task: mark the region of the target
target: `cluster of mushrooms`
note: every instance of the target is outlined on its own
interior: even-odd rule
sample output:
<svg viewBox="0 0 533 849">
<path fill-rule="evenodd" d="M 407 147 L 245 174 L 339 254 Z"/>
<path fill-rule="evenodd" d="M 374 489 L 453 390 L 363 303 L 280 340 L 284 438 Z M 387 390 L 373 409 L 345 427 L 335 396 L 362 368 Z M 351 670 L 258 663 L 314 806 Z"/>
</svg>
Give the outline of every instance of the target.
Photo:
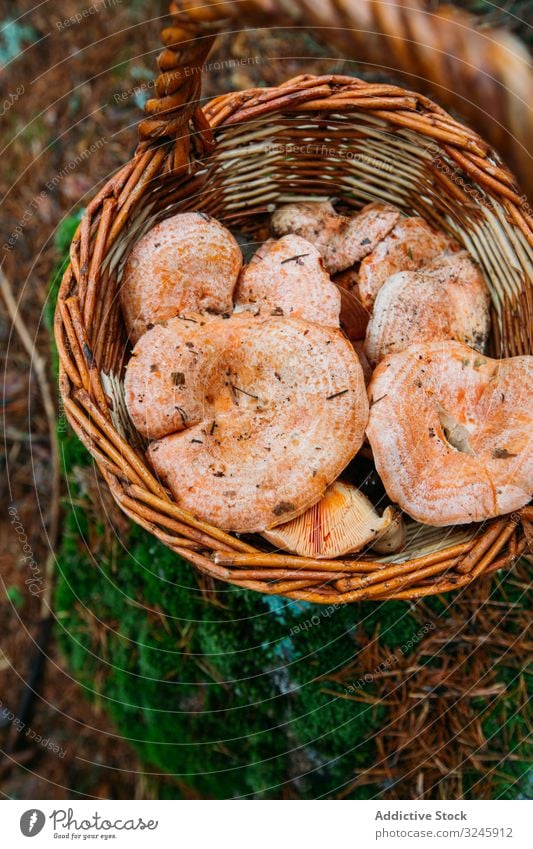
<svg viewBox="0 0 533 849">
<path fill-rule="evenodd" d="M 245 266 L 238 242 L 220 222 L 202 213 L 180 213 L 157 224 L 134 247 L 124 267 L 121 290 L 123 312 L 133 351 L 125 372 L 125 402 L 134 426 L 148 441 L 147 456 L 152 467 L 183 509 L 220 528 L 238 533 L 259 533 L 281 550 L 318 558 L 331 558 L 370 547 L 384 554 L 398 551 L 406 543 L 402 512 L 419 522 L 439 526 L 477 522 L 518 509 L 530 500 L 533 488 L 533 453 L 530 442 L 533 413 L 528 396 L 528 378 L 533 356 L 494 361 L 484 354 L 490 323 L 488 290 L 478 266 L 459 245 L 418 217 L 403 217 L 395 206 L 373 202 L 351 217 L 338 214 L 330 202 L 302 202 L 279 207 L 270 219 L 271 234 Z M 357 455 L 371 456 L 388 500 L 382 516 L 363 492 L 346 478 L 346 468 Z"/>
</svg>

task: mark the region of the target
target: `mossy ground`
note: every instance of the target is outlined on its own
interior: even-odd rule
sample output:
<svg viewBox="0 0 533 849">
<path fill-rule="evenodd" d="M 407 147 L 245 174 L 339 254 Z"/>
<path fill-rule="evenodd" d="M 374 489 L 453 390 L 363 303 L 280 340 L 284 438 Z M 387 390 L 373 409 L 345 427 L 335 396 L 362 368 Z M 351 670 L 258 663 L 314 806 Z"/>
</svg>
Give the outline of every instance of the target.
<svg viewBox="0 0 533 849">
<path fill-rule="evenodd" d="M 191 567 L 138 527 L 99 507 L 95 472 L 90 457 L 70 431 L 59 428 L 66 494 L 63 504 L 63 533 L 57 560 L 56 614 L 58 639 L 71 671 L 90 699 L 97 700 L 114 721 L 120 734 L 137 750 L 148 772 L 172 775 L 175 782 L 161 781 L 160 795 L 180 797 L 185 789 L 212 798 L 334 797 L 378 760 L 380 735 L 390 734 L 394 698 L 384 695 L 382 676 L 370 675 L 357 701 L 346 697 L 348 682 L 375 668 L 368 656 L 386 658 L 406 644 L 427 620 L 445 622 L 458 612 L 440 598 L 418 607 L 404 602 L 354 605 L 332 609 L 263 596 L 221 584 L 208 593 Z M 482 716 L 485 735 L 514 749 L 512 758 L 491 777 L 491 793 L 513 797 L 528 793 L 524 777 L 527 766 L 526 719 L 522 710 L 517 710 L 516 670 L 502 665 L 497 679 L 508 687 L 502 698 L 469 702 Z M 349 799 L 387 795 L 393 783 L 375 770 L 375 778 L 350 788 Z M 486 768 L 482 760 L 479 768 L 465 764 L 465 794 L 478 797 Z M 524 592 L 505 583 L 497 590 L 498 598 L 516 612 Z M 431 632 L 402 654 L 404 665 L 415 648 L 425 664 L 437 666 L 443 659 L 432 651 L 424 659 L 424 644 Z M 67 219 L 60 230 L 57 243 L 62 258 L 78 220 Z M 501 626 L 512 630 L 515 617 Z M 56 273 L 51 294 L 58 290 Z"/>
</svg>

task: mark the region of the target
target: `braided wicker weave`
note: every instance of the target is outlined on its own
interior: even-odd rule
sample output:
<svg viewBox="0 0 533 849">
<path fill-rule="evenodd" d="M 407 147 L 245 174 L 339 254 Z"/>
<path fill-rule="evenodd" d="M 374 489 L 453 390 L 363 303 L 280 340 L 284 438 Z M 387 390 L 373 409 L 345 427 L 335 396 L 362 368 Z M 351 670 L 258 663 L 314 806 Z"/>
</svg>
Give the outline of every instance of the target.
<svg viewBox="0 0 533 849">
<path fill-rule="evenodd" d="M 529 197 L 533 199 L 533 173 L 530 150 L 533 133 L 533 112 L 530 108 L 530 94 L 533 87 L 533 67 L 528 49 L 519 39 L 500 26 L 487 26 L 485 22 L 455 5 L 436 4 L 433 0 L 243 0 L 226 0 L 209 8 L 209 0 L 181 0 L 180 7 L 195 7 L 191 13 L 207 21 L 213 14 L 219 19 L 225 17 L 228 28 L 240 26 L 243 17 L 247 23 L 261 26 L 290 26 L 311 31 L 321 40 L 338 49 L 343 56 L 368 63 L 371 67 L 389 72 L 457 111 L 500 153 L 520 180 L 520 184 Z M 486 7 L 494 12 L 498 7 L 488 3 Z M 522 30 L 528 30 L 526 21 L 522 21 Z M 510 19 L 514 17 L 507 8 Z"/>
<path fill-rule="evenodd" d="M 407 213 L 416 212 L 458 238 L 483 267 L 491 287 L 493 331 L 492 356 L 531 353 L 533 218 L 510 173 L 485 141 L 425 97 L 390 85 L 372 84 L 346 76 L 299 76 L 276 88 L 251 90 L 220 96 L 200 110 L 201 69 L 210 50 L 219 20 L 231 4 L 195 8 L 184 16 L 173 3 L 171 25 L 161 33 L 165 47 L 158 60 L 161 73 L 139 129 L 140 141 L 134 158 L 113 177 L 88 206 L 71 246 L 71 262 L 62 280 L 54 328 L 60 357 L 60 389 L 67 418 L 96 462 L 117 503 L 128 516 L 207 575 L 241 587 L 326 604 L 372 599 L 415 598 L 462 587 L 482 575 L 511 565 L 531 541 L 533 507 L 484 524 L 439 529 L 410 524 L 406 551 L 392 557 L 320 560 L 267 552 L 261 538 L 244 541 L 194 518 L 175 503 L 148 467 L 141 445 L 126 416 L 120 386 L 127 350 L 118 294 L 124 261 L 133 244 L 156 222 L 178 211 L 201 210 L 253 236 L 263 230 L 272 206 L 286 201 L 336 196 L 354 209 L 375 198 L 390 201 Z"/>
</svg>

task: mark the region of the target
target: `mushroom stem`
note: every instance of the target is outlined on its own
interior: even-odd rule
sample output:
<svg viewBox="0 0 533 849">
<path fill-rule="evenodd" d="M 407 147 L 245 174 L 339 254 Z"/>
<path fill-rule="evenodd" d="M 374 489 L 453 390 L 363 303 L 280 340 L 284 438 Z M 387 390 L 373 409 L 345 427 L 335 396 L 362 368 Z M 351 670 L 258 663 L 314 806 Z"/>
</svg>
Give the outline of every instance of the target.
<svg viewBox="0 0 533 849">
<path fill-rule="evenodd" d="M 402 550 L 406 542 L 406 529 L 401 512 L 392 507 L 387 507 L 383 515 L 382 520 L 386 517 L 390 520 L 383 530 L 371 544 L 371 548 L 378 553 L 389 554 L 395 553 Z"/>
</svg>

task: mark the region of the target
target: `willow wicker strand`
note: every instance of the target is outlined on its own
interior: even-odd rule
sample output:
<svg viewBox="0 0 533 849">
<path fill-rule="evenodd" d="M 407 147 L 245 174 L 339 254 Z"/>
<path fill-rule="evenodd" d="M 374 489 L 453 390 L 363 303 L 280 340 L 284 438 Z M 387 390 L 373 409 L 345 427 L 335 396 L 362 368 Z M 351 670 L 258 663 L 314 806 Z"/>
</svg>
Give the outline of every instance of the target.
<svg viewBox="0 0 533 849">
<path fill-rule="evenodd" d="M 532 292 L 531 287 L 533 224 L 512 175 L 481 137 L 456 121 L 425 97 L 395 86 L 369 83 L 340 75 L 317 77 L 302 75 L 276 88 L 249 90 L 218 97 L 200 111 L 200 70 L 208 54 L 220 16 L 226 15 L 230 4 L 208 8 L 197 6 L 185 17 L 173 3 L 171 25 L 163 31 L 165 49 L 158 59 L 161 73 L 139 131 L 140 141 L 135 157 L 117 173 L 89 204 L 71 246 L 71 262 L 62 279 L 55 319 L 55 330 L 60 362 L 60 389 L 67 417 L 99 468 L 116 502 L 127 515 L 204 574 L 234 586 L 325 604 L 356 602 L 364 599 L 417 598 L 464 587 L 479 577 L 509 566 L 526 550 L 533 517 L 531 507 L 473 528 L 466 542 L 447 544 L 445 534 L 439 551 L 416 552 L 402 562 L 389 563 L 364 555 L 324 561 L 263 550 L 265 541 L 245 541 L 196 518 L 180 507 L 155 477 L 141 450 L 116 428 L 113 400 L 102 387 L 102 373 L 122 374 L 126 343 L 118 301 L 121 262 L 144 227 L 178 210 L 202 209 L 237 227 L 258 227 L 277 197 L 331 194 L 323 184 L 323 157 L 313 149 L 287 161 L 283 155 L 275 159 L 275 177 L 266 178 L 252 159 L 249 191 L 239 172 L 255 142 L 273 127 L 284 144 L 299 144 L 312 133 L 317 152 L 325 142 L 333 146 L 331 126 L 350 144 L 393 145 L 399 187 L 412 186 L 404 203 L 436 223 L 459 227 L 466 242 L 483 247 L 483 226 L 493 226 L 506 250 L 522 263 L 509 284 L 506 279 L 494 288 L 494 344 L 503 356 L 531 351 Z M 472 202 L 467 186 L 477 186 L 490 200 L 489 212 Z M 339 157 L 337 179 L 353 184 L 352 166 Z M 395 177 L 371 173 L 373 183 L 390 193 Z M 460 180 L 443 172 L 442 163 L 455 163 Z M 432 193 L 433 203 L 424 205 L 418 180 Z M 345 202 L 357 208 L 367 197 L 356 200 L 346 191 Z M 196 68 L 198 73 L 183 74 L 185 66 Z M 259 163 L 265 161 L 259 141 Z"/>
<path fill-rule="evenodd" d="M 291 26 L 313 32 L 319 40 L 337 49 L 342 56 L 369 63 L 373 68 L 389 70 L 415 88 L 424 87 L 428 92 L 469 120 L 506 159 L 519 176 L 524 189 L 533 198 L 533 181 L 529 151 L 533 128 L 533 115 L 528 107 L 533 80 L 533 69 L 529 52 L 519 39 L 502 29 L 488 26 L 456 4 L 437 8 L 429 0 L 289 0 L 234 0 L 214 4 L 206 0 L 183 0 L 171 6 L 175 14 L 182 12 L 175 24 L 190 27 L 193 20 L 205 27 L 232 29 L 243 24 L 262 26 Z"/>
</svg>

